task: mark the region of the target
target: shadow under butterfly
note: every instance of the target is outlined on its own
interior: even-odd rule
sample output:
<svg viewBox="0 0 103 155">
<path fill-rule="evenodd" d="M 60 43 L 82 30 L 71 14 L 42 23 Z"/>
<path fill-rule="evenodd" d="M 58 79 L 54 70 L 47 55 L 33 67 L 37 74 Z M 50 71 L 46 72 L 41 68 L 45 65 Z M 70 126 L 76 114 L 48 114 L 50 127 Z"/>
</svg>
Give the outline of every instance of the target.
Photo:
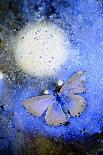
<svg viewBox="0 0 103 155">
<path fill-rule="evenodd" d="M 29 113 L 30 113 L 38 117 L 41 117 L 44 112 L 46 111 L 45 120 L 46 120 L 46 124 L 52 126 L 59 126 L 67 123 L 69 118 L 72 116 L 74 116 L 72 117 L 78 116 L 85 110 L 86 106 L 86 101 L 80 94 L 85 92 L 86 90 L 84 83 L 85 82 L 84 77 L 85 72 L 83 71 L 77 71 L 67 82 L 63 84 L 64 83 L 60 80 L 58 81 L 57 86 L 53 94 L 49 94 L 49 90 L 45 90 L 43 95 L 29 98 L 23 101 L 23 105 Z"/>
</svg>

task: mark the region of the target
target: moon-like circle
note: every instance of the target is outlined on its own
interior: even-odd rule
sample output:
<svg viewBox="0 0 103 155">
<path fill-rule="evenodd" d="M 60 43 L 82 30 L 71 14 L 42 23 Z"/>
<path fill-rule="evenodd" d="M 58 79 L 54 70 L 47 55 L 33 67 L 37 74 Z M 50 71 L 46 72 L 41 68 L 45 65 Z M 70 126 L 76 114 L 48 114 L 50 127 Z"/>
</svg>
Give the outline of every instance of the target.
<svg viewBox="0 0 103 155">
<path fill-rule="evenodd" d="M 14 50 L 15 59 L 18 66 L 25 72 L 33 76 L 50 76 L 56 74 L 59 70 L 61 66 L 66 60 L 68 56 L 67 48 L 66 43 L 66 35 L 63 30 L 59 28 L 54 24 L 46 22 L 37 22 L 39 23 L 31 24 L 31 23 L 26 25 L 18 34 L 17 38 L 16 39 L 16 44 Z"/>
</svg>

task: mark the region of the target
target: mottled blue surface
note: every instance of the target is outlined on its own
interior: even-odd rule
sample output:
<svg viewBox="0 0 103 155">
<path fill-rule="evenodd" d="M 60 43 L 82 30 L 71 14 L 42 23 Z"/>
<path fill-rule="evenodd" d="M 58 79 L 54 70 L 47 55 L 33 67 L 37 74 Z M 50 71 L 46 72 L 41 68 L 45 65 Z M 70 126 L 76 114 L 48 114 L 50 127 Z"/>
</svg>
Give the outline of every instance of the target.
<svg viewBox="0 0 103 155">
<path fill-rule="evenodd" d="M 103 68 L 102 70 L 103 64 L 103 27 L 102 6 L 95 1 L 91 0 L 85 1 L 71 1 L 71 6 L 64 7 L 62 3 L 61 5 L 54 1 L 53 3 L 59 16 L 59 22 L 57 22 L 55 18 L 54 21 L 58 25 L 62 21 L 61 27 L 62 27 L 68 31 L 70 35 L 68 36 L 70 39 L 72 44 L 72 48 L 79 52 L 79 57 L 73 57 L 65 64 L 66 70 L 65 69 L 59 72 L 56 78 L 60 78 L 66 80 L 77 70 L 81 69 L 86 71 L 86 86 L 87 90 L 85 94 L 82 94 L 87 101 L 87 107 L 84 113 L 79 117 L 70 119 L 70 125 L 66 126 L 54 127 L 50 127 L 45 124 L 44 117 L 38 118 L 35 117 L 26 112 L 26 111 L 21 104 L 21 100 L 28 97 L 37 95 L 39 91 L 37 92 L 36 90 L 38 86 L 35 86 L 34 91 L 28 81 L 28 86 L 23 87 L 14 99 L 15 101 L 15 110 L 18 114 L 16 120 L 19 116 L 23 122 L 24 132 L 26 129 L 34 131 L 36 129 L 45 134 L 55 136 L 59 136 L 64 135 L 71 138 L 71 133 L 75 137 L 74 135 L 83 136 L 82 131 L 85 127 L 86 133 L 91 134 L 98 132 L 101 132 L 103 125 L 103 112 L 102 114 L 103 108 Z M 33 21 L 33 17 L 30 13 L 28 8 L 24 8 L 27 14 L 26 17 L 29 21 Z M 70 32 L 68 24 L 71 28 Z M 53 90 L 51 88 L 51 93 Z M 17 126 L 17 122 L 15 122 Z M 31 18 L 28 17 L 31 16 Z M 17 91 L 18 92 L 18 88 Z"/>
<path fill-rule="evenodd" d="M 62 70 L 58 74 L 56 78 L 52 79 L 46 79 L 46 84 L 50 91 L 53 92 L 55 85 L 51 87 L 48 85 L 54 82 L 55 84 L 57 79 L 61 79 L 65 81 L 73 75 L 75 71 L 81 69 L 86 71 L 86 81 L 85 85 L 87 89 L 86 93 L 82 94 L 87 102 L 87 106 L 85 111 L 80 117 L 72 118 L 70 120 L 70 124 L 67 126 L 53 127 L 47 126 L 45 122 L 44 117 L 38 118 L 32 115 L 26 111 L 22 105 L 22 101 L 28 97 L 34 96 L 38 95 L 42 88 L 44 89 L 45 84 L 41 86 L 41 82 L 37 82 L 34 78 L 28 80 L 26 84 L 21 84 L 15 85 L 8 90 L 11 91 L 11 99 L 13 103 L 13 109 L 9 109 L 7 106 L 7 111 L 2 115 L 7 116 L 9 111 L 14 111 L 14 117 L 13 121 L 6 124 L 10 125 L 9 129 L 14 133 L 10 138 L 10 131 L 5 131 L 6 138 L 13 140 L 17 135 L 16 131 L 19 129 L 24 132 L 32 132 L 34 135 L 37 130 L 41 133 L 50 136 L 54 136 L 59 137 L 63 135 L 65 139 L 70 139 L 83 138 L 89 134 L 99 133 L 103 131 L 103 7 L 102 2 L 98 2 L 94 0 L 71 0 L 69 5 L 61 3 L 54 1 L 53 4 L 56 10 L 56 17 L 51 16 L 49 20 L 52 21 L 64 29 L 68 33 L 68 37 L 71 43 L 71 47 L 74 51 L 71 58 L 66 62 Z M 33 3 L 35 1 L 31 0 L 33 1 L 28 2 L 28 7 L 26 1 L 24 6 L 23 4 L 23 14 L 27 14 L 26 15 L 25 21 L 35 21 L 34 17 L 34 13 L 29 10 L 29 2 Z M 45 11 L 45 4 L 42 4 L 41 9 L 42 11 L 40 12 L 40 16 L 35 19 L 40 19 L 43 15 Z M 7 141 L 7 145 L 4 139 L 5 147 L 9 145 Z M 5 99 L 8 106 L 9 104 L 8 99 Z M 79 56 L 77 55 L 79 50 Z M 0 133 L 2 134 L 4 131 Z"/>
</svg>

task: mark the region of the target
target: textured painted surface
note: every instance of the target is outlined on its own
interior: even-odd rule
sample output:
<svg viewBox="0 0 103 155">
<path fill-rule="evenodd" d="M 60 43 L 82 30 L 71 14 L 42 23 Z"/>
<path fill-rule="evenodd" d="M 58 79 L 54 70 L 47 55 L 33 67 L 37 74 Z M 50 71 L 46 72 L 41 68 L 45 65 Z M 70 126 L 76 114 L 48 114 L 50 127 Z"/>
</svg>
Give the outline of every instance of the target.
<svg viewBox="0 0 103 155">
<path fill-rule="evenodd" d="M 5 75 L 3 81 L 4 82 L 0 82 L 0 117 L 1 121 L 0 128 L 0 146 L 1 150 L 7 150 L 6 153 L 11 152 L 14 154 L 21 152 L 25 150 L 29 151 L 31 146 L 31 154 L 33 154 L 33 150 L 39 154 L 43 154 L 44 149 L 46 152 L 45 154 L 52 152 L 51 154 L 56 154 L 56 151 L 59 155 L 59 151 L 55 147 L 56 141 L 41 137 L 37 135 L 37 133 L 50 137 L 59 137 L 55 140 L 59 141 L 57 144 L 59 145 L 61 144 L 60 150 L 67 149 L 67 151 L 63 154 L 67 154 L 67 152 L 73 152 L 73 150 L 69 144 L 64 144 L 64 141 L 75 140 L 80 139 L 84 140 L 86 136 L 98 133 L 99 135 L 103 130 L 103 68 L 103 26 L 103 5 L 102 1 L 90 0 L 77 1 L 73 0 L 67 1 L 51 1 L 50 3 L 46 3 L 43 1 L 25 1 L 25 4 L 21 1 L 15 2 L 5 1 L 1 0 L 1 7 L 2 12 L 1 27 L 0 29 L 1 33 L 1 39 L 0 44 L 1 48 L 0 59 L 0 69 Z M 47 78 L 43 79 L 43 78 L 32 77 L 24 73 L 18 69 L 13 55 L 12 54 L 12 45 L 15 37 L 18 31 L 24 26 L 26 22 L 35 22 L 43 19 L 48 20 L 56 24 L 65 30 L 67 34 L 71 44 L 71 49 L 73 52 L 71 59 L 64 64 L 61 71 L 54 77 Z M 56 128 L 47 126 L 43 117 L 41 118 L 37 118 L 30 114 L 26 112 L 22 105 L 22 101 L 28 97 L 36 96 L 41 93 L 44 89 L 48 88 L 52 92 L 58 79 L 65 81 L 79 69 L 82 69 L 86 71 L 86 85 L 87 90 L 83 97 L 85 97 L 87 102 L 87 107 L 85 113 L 78 118 L 72 118 L 70 122 L 67 126 L 56 127 Z M 98 152 L 102 152 L 103 138 L 98 136 L 94 139 L 101 139 L 97 141 L 98 147 L 97 149 L 95 145 L 94 151 L 96 148 Z M 84 152 L 76 151 L 79 154 L 85 154 L 85 148 L 80 144 L 78 147 L 75 143 L 74 149 L 81 150 Z M 61 143 L 59 140 L 62 135 L 63 140 Z M 91 136 L 86 142 L 92 141 Z M 92 151 L 93 154 L 97 154 L 95 152 Z M 36 141 L 36 134 L 38 139 Z M 47 144 L 49 145 L 49 149 L 47 150 L 48 147 Z M 64 149 L 62 146 L 64 145 Z M 35 9 L 36 11 L 32 10 Z"/>
</svg>

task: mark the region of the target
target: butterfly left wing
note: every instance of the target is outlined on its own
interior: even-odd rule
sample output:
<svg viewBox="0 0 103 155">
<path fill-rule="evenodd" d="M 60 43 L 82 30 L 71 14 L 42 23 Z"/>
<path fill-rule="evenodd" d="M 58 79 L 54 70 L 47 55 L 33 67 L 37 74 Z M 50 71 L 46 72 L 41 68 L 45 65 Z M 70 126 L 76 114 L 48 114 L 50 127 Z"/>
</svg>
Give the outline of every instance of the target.
<svg viewBox="0 0 103 155">
<path fill-rule="evenodd" d="M 23 101 L 23 105 L 26 109 L 27 111 L 36 116 L 39 117 L 47 110 L 47 108 L 55 102 L 55 100 L 54 96 L 48 95 L 41 95 L 43 96 L 39 96 L 28 98 L 27 99 Z"/>
<path fill-rule="evenodd" d="M 83 93 L 87 90 L 86 89 L 84 85 L 85 80 L 83 79 L 84 77 L 85 72 L 83 71 L 77 71 L 65 84 L 61 87 L 60 92 L 61 93 L 68 95 L 69 94 L 76 94 Z"/>
</svg>

